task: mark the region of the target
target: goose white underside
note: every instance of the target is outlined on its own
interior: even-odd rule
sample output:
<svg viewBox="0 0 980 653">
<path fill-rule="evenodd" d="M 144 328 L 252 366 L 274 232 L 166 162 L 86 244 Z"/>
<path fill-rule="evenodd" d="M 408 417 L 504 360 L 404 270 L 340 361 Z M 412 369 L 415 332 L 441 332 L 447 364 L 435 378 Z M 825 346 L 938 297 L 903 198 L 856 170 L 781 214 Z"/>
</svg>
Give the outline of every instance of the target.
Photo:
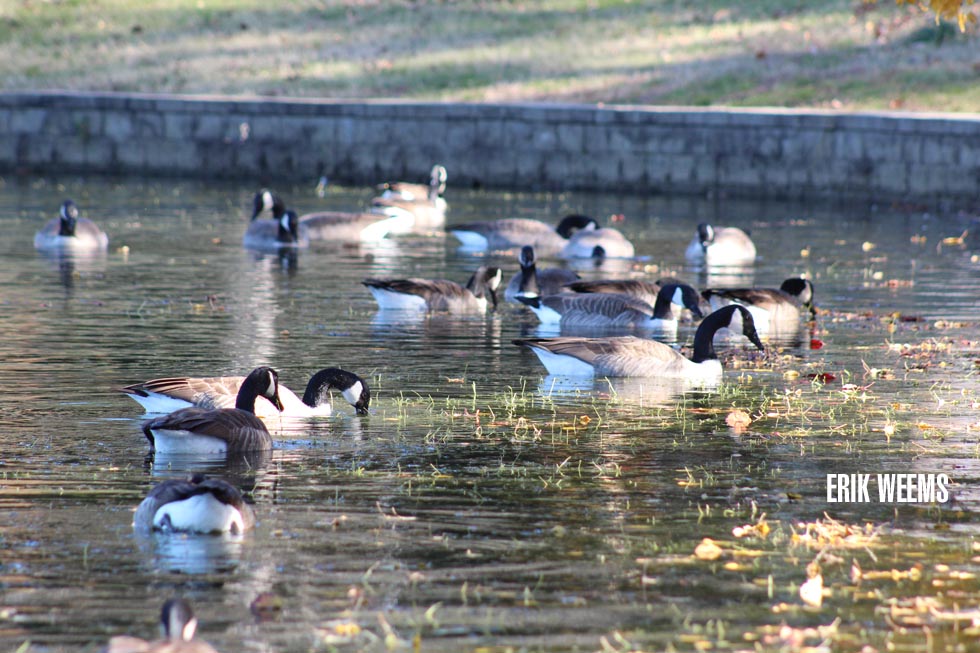
<svg viewBox="0 0 980 653">
<path fill-rule="evenodd" d="M 227 444 L 223 440 L 182 430 L 151 429 L 154 439 L 154 448 L 157 453 L 164 454 L 192 454 L 196 455 L 213 454 L 227 454 Z"/>
<path fill-rule="evenodd" d="M 595 373 L 595 368 L 590 364 L 572 356 L 556 354 L 544 349 L 536 347 L 531 347 L 531 349 L 537 356 L 547 370 L 549 374 L 559 376 L 588 377 L 594 377 Z"/>
<path fill-rule="evenodd" d="M 381 241 L 389 234 L 403 234 L 411 232 L 415 225 L 415 216 L 410 212 L 397 207 L 387 207 L 380 213 L 389 216 L 388 219 L 378 221 L 363 229 L 360 234 L 360 241 L 364 243 Z"/>
<path fill-rule="evenodd" d="M 191 406 L 192 404 L 184 400 L 153 392 L 148 392 L 146 397 L 134 394 L 129 394 L 128 396 L 139 403 L 147 413 L 162 414 L 168 414 L 177 410 Z"/>
<path fill-rule="evenodd" d="M 241 534 L 244 530 L 244 520 L 239 510 L 233 506 L 218 501 L 213 495 L 205 493 L 193 496 L 187 499 L 168 503 L 158 509 L 153 518 L 154 529 L 199 533 L 233 532 Z"/>
<path fill-rule="evenodd" d="M 108 238 L 103 235 L 99 238 L 86 235 L 66 236 L 46 234 L 40 232 L 35 235 L 34 246 L 37 250 L 55 252 L 89 252 L 106 250 L 108 246 Z"/>
<path fill-rule="evenodd" d="M 529 306 L 539 319 L 542 325 L 555 326 L 560 325 L 562 318 L 562 314 L 543 304 L 538 307 Z"/>
<path fill-rule="evenodd" d="M 425 299 L 417 295 L 394 292 L 375 287 L 368 287 L 381 310 L 392 310 L 415 311 L 419 312 L 427 310 L 427 305 Z"/>
<path fill-rule="evenodd" d="M 489 245 L 489 241 L 487 237 L 479 233 L 470 231 L 452 230 L 451 232 L 461 243 L 461 248 L 466 250 L 479 251 L 488 249 Z"/>
</svg>

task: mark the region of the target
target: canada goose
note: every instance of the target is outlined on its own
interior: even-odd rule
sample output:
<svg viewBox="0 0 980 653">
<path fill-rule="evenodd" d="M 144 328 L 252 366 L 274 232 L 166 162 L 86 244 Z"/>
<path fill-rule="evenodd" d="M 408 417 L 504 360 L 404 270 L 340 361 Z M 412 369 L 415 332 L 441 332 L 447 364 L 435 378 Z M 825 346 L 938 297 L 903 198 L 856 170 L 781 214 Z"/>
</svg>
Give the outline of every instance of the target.
<svg viewBox="0 0 980 653">
<path fill-rule="evenodd" d="M 391 233 L 405 233 L 415 230 L 431 230 L 443 227 L 445 222 L 446 202 L 440 197 L 433 199 L 405 200 L 396 198 L 376 197 L 371 201 L 370 210 L 372 214 L 388 216 L 396 221 L 395 228 L 391 229 Z"/>
<path fill-rule="evenodd" d="M 408 227 L 413 219 L 402 216 L 393 217 L 367 212 L 344 212 L 327 211 L 304 214 L 299 217 L 293 240 L 303 247 L 311 241 L 325 241 L 345 243 L 372 242 L 381 240 L 391 231 L 409 222 Z M 263 229 L 261 242 L 266 242 L 273 237 L 271 224 L 275 221 L 281 222 L 282 216 L 288 212 L 281 197 L 271 191 L 264 189 L 254 196 L 252 222 L 246 235 L 246 246 L 248 246 L 249 232 Z M 255 219 L 265 210 L 271 210 L 274 220 L 261 220 Z"/>
<path fill-rule="evenodd" d="M 440 228 L 444 225 L 447 204 L 442 195 L 446 190 L 447 171 L 442 165 L 434 165 L 431 171 L 429 185 L 404 182 L 388 182 L 377 187 L 383 193 L 372 200 L 370 210 L 375 213 L 380 213 L 394 217 L 410 215 L 415 229 L 429 229 Z"/>
<path fill-rule="evenodd" d="M 163 604 L 160 617 L 161 621 L 162 639 L 157 641 L 147 641 L 133 636 L 117 636 L 110 639 L 103 653 L 217 653 L 216 649 L 205 642 L 193 639 L 197 626 L 197 621 L 189 604 L 184 599 L 170 599 Z"/>
<path fill-rule="evenodd" d="M 416 201 L 426 199 L 434 199 L 443 195 L 446 189 L 447 175 L 446 168 L 436 163 L 430 171 L 430 180 L 428 184 L 423 184 L 407 182 L 387 182 L 379 185 L 378 190 L 382 192 L 381 197 L 388 199 L 396 199 L 408 201 Z"/>
<path fill-rule="evenodd" d="M 610 279 L 606 280 L 596 280 L 576 281 L 566 284 L 567 290 L 578 293 L 611 293 L 627 295 L 645 302 L 653 306 L 656 302 L 661 287 L 659 283 L 630 279 Z"/>
<path fill-rule="evenodd" d="M 635 253 L 634 246 L 619 230 L 607 227 L 602 228 L 584 229 L 576 232 L 569 238 L 569 242 L 563 247 L 559 254 L 560 258 L 572 259 L 577 258 L 592 258 L 596 259 L 611 258 L 633 258 Z"/>
<path fill-rule="evenodd" d="M 579 230 L 599 229 L 595 219 L 580 215 L 568 215 L 556 227 L 538 220 L 519 218 L 512 218 L 455 225 L 447 228 L 461 243 L 463 249 L 473 251 L 511 251 L 530 244 L 539 256 L 557 256 L 568 243 L 570 237 Z"/>
<path fill-rule="evenodd" d="M 194 405 L 204 408 L 231 408 L 235 406 L 237 396 L 246 377 L 238 376 L 220 377 L 176 377 L 155 379 L 126 386 L 120 390 L 139 403 L 149 413 L 169 412 Z M 325 368 L 313 375 L 308 382 L 302 399 L 285 386 L 279 384 L 279 396 L 283 407 L 281 412 L 269 401 L 264 398 L 257 398 L 254 414 L 262 418 L 328 416 L 332 413 L 329 390 L 337 389 L 354 408 L 357 414 L 367 414 L 370 402 L 370 391 L 365 381 L 355 374 L 338 368 Z"/>
<path fill-rule="evenodd" d="M 243 238 L 244 248 L 256 250 L 284 250 L 308 246 L 308 239 L 302 237 L 299 232 L 299 220 L 296 213 L 291 210 L 286 210 L 274 220 L 259 219 L 251 221 Z"/>
<path fill-rule="evenodd" d="M 743 231 L 736 227 L 713 227 L 705 222 L 698 225 L 697 232 L 685 251 L 686 258 L 692 262 L 700 262 L 710 266 L 730 266 L 747 265 L 753 263 L 756 258 L 756 248 L 750 237 Z"/>
<path fill-rule="evenodd" d="M 672 277 L 663 277 L 654 282 L 635 279 L 611 279 L 578 281 L 566 284 L 566 289 L 578 293 L 616 293 L 630 296 L 655 306 L 662 286 L 669 284 L 683 284 L 682 280 Z M 696 314 L 688 310 L 681 311 L 681 320 L 690 321 L 710 312 L 710 306 L 707 301 L 699 297 L 700 312 Z"/>
<path fill-rule="evenodd" d="M 447 280 L 403 279 L 365 279 L 362 283 L 369 289 L 382 310 L 411 310 L 416 311 L 462 313 L 484 313 L 488 305 L 488 295 L 494 309 L 497 305 L 496 291 L 501 281 L 501 270 L 494 267 L 480 266 L 470 278 L 465 287 L 455 282 Z"/>
<path fill-rule="evenodd" d="M 700 324 L 695 334 L 693 357 L 688 359 L 668 345 L 652 340 L 628 336 L 598 338 L 565 337 L 521 339 L 513 341 L 515 345 L 531 348 L 551 374 L 569 376 L 644 377 L 679 378 L 696 382 L 708 382 L 720 379 L 723 369 L 714 349 L 713 336 L 718 329 L 728 327 L 735 312 L 741 313 L 744 335 L 762 351 L 763 346 L 755 330 L 751 315 L 744 307 L 733 305 L 710 314 Z"/>
<path fill-rule="evenodd" d="M 63 202 L 60 208 L 59 217 L 49 220 L 43 228 L 36 233 L 34 239 L 34 247 L 39 250 L 48 252 L 71 251 L 105 251 L 108 246 L 108 237 L 93 221 L 79 216 L 79 211 L 75 203 L 70 199 Z"/>
<path fill-rule="evenodd" d="M 204 408 L 196 406 L 181 409 L 166 415 L 145 421 L 141 427 L 150 443 L 151 451 L 166 454 L 213 454 L 217 453 L 236 454 L 253 450 L 272 449 L 272 439 L 265 425 L 255 414 L 255 403 L 258 396 L 268 398 L 281 412 L 283 408 L 278 391 L 278 373 L 267 367 L 258 367 L 247 376 L 239 389 L 234 408 Z"/>
<path fill-rule="evenodd" d="M 202 474 L 196 474 L 187 479 L 169 479 L 154 486 L 137 508 L 134 519 L 134 529 L 145 533 L 153 530 L 198 533 L 223 533 L 240 534 L 254 526 L 254 514 L 252 509 L 244 500 L 240 491 L 225 480 L 208 478 Z"/>
<path fill-rule="evenodd" d="M 562 326 L 648 328 L 666 330 L 676 330 L 679 311 L 672 310 L 673 305 L 688 309 L 697 317 L 702 316 L 698 304 L 698 294 L 691 286 L 680 284 L 669 284 L 662 287 L 653 306 L 628 295 L 605 293 L 565 293 L 543 297 L 517 297 L 518 301 L 529 306 L 544 324 L 558 324 Z"/>
<path fill-rule="evenodd" d="M 808 309 L 809 319 L 815 318 L 816 312 L 813 302 L 813 285 L 810 280 L 797 277 L 785 279 L 779 288 L 725 288 L 705 289 L 701 294 L 710 304 L 713 310 L 732 304 L 738 304 L 747 308 L 752 315 L 758 332 L 764 334 L 771 330 L 794 329 L 798 327 L 802 308 Z M 733 328 L 738 328 L 736 323 Z"/>
<path fill-rule="evenodd" d="M 579 279 L 579 275 L 573 271 L 560 268 L 549 268 L 539 271 L 536 266 L 533 247 L 524 245 L 518 258 L 521 270 L 512 277 L 505 290 L 505 300 L 516 303 L 518 295 L 528 297 L 547 296 L 566 291 L 566 285 Z"/>
</svg>

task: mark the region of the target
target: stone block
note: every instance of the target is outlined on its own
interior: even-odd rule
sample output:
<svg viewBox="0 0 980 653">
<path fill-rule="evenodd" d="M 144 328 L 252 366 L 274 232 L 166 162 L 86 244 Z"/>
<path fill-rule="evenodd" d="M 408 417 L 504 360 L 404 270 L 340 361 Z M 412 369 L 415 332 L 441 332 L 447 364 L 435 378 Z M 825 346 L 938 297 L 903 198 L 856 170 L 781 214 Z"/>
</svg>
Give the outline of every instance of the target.
<svg viewBox="0 0 980 653">
<path fill-rule="evenodd" d="M 193 138 L 196 126 L 196 115 L 185 112 L 175 112 L 171 113 L 163 113 L 163 138 L 174 141 L 185 140 L 189 140 Z"/>
<path fill-rule="evenodd" d="M 25 108 L 12 113 L 8 128 L 14 133 L 35 134 L 42 132 L 49 111 L 45 109 L 29 108 Z"/>
<path fill-rule="evenodd" d="M 114 142 L 122 142 L 130 139 L 134 137 L 135 133 L 132 116 L 129 113 L 113 111 L 105 114 L 104 121 L 103 134 Z"/>
</svg>

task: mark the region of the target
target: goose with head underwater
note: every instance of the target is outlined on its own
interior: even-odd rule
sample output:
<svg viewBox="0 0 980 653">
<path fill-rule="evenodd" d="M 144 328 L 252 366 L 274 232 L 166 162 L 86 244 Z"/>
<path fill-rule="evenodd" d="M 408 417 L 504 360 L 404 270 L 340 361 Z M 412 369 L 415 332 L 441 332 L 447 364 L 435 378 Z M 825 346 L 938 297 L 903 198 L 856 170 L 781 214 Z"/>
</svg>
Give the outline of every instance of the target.
<svg viewBox="0 0 980 653">
<path fill-rule="evenodd" d="M 405 279 L 366 279 L 362 282 L 372 294 L 381 310 L 403 310 L 421 312 L 446 312 L 456 314 L 478 314 L 485 313 L 488 307 L 496 309 L 497 303 L 496 291 L 500 284 L 502 272 L 497 267 L 480 266 L 472 275 L 465 286 L 450 280 L 432 280 L 415 278 Z"/>
<path fill-rule="evenodd" d="M 531 308 L 543 323 L 563 327 L 615 327 L 644 328 L 675 333 L 681 309 L 689 309 L 696 317 L 701 318 L 698 293 L 694 288 L 685 284 L 668 284 L 660 288 L 653 306 L 629 295 L 612 293 L 564 293 L 543 297 L 530 297 L 518 296 L 517 300 Z"/>
<path fill-rule="evenodd" d="M 598 230 L 598 225 L 593 218 L 580 215 L 568 215 L 555 226 L 535 219 L 519 218 L 508 218 L 490 221 L 483 221 L 454 225 L 446 228 L 461 242 L 461 249 L 465 251 L 482 251 L 508 253 L 519 251 L 525 244 L 533 247 L 537 255 L 543 257 L 553 257 L 558 256 L 574 234 L 581 230 Z"/>
<path fill-rule="evenodd" d="M 59 217 L 51 219 L 34 236 L 34 247 L 38 250 L 45 252 L 102 252 L 108 249 L 108 236 L 91 220 L 81 217 L 77 205 L 70 199 L 63 201 L 59 211 Z"/>
<path fill-rule="evenodd" d="M 736 227 L 715 227 L 707 223 L 702 223 L 698 225 L 696 234 L 685 251 L 685 258 L 692 263 L 699 263 L 709 266 L 741 266 L 750 265 L 755 262 L 757 253 L 755 245 L 747 233 Z"/>
<path fill-rule="evenodd" d="M 119 390 L 136 401 L 149 413 L 169 412 L 191 406 L 207 408 L 231 408 L 235 406 L 238 394 L 246 378 L 242 376 L 227 376 L 223 377 L 172 377 L 155 379 L 123 387 Z M 370 391 L 366 382 L 356 374 L 339 368 L 332 367 L 319 370 L 309 379 L 302 399 L 284 385 L 279 384 L 279 395 L 282 406 L 281 412 L 266 398 L 259 396 L 255 404 L 255 414 L 261 418 L 280 417 L 293 418 L 330 416 L 333 412 L 330 392 L 334 389 L 338 390 L 359 415 L 367 415 L 370 403 Z"/>
<path fill-rule="evenodd" d="M 255 404 L 258 397 L 269 399 L 280 412 L 283 407 L 279 396 L 278 373 L 269 367 L 257 367 L 245 378 L 238 392 L 234 408 L 204 408 L 196 406 L 180 409 L 169 414 L 145 421 L 141 427 L 150 444 L 152 452 L 167 454 L 237 454 L 252 451 L 272 449 L 272 438 L 266 426 L 255 414 Z"/>
<path fill-rule="evenodd" d="M 239 489 L 222 479 L 209 478 L 202 474 L 195 474 L 186 479 L 170 479 L 155 485 L 138 506 L 134 518 L 134 528 L 141 533 L 156 531 L 198 533 L 202 534 L 221 533 L 241 534 L 254 526 L 255 519 L 252 507 L 246 503 Z"/>
<path fill-rule="evenodd" d="M 619 230 L 609 227 L 599 227 L 596 221 L 592 220 L 590 227 L 579 230 L 572 234 L 559 253 L 559 257 L 565 259 L 596 259 L 615 258 L 620 259 L 633 258 L 635 254 L 635 247 Z"/>
<path fill-rule="evenodd" d="M 447 173 L 445 167 L 436 165 L 431 169 L 429 185 L 404 182 L 390 182 L 380 185 L 381 195 L 372 199 L 370 211 L 394 217 L 404 217 L 405 221 L 398 233 L 405 229 L 405 225 L 410 221 L 409 229 L 417 230 L 429 230 L 443 228 L 445 221 L 445 215 L 448 207 L 443 195 L 446 188 Z"/>
<path fill-rule="evenodd" d="M 579 275 L 574 271 L 555 267 L 539 270 L 536 265 L 534 250 L 532 246 L 524 246 L 521 250 L 519 257 L 520 271 L 513 276 L 506 287 L 504 295 L 506 301 L 518 303 L 517 296 L 531 297 L 548 296 L 567 291 L 565 286 L 579 279 Z"/>
<path fill-rule="evenodd" d="M 112 637 L 102 653 L 217 653 L 216 649 L 204 641 L 194 639 L 198 623 L 189 604 L 184 599 L 169 599 L 163 603 L 160 616 L 162 640 L 148 641 L 128 635 Z"/>
<path fill-rule="evenodd" d="M 723 376 L 723 369 L 714 348 L 713 339 L 715 332 L 730 325 L 734 313 L 741 313 L 743 333 L 760 350 L 765 349 L 755 331 L 751 315 L 744 307 L 733 305 L 712 313 L 703 320 L 696 331 L 692 358 L 688 358 L 664 343 L 632 336 L 597 338 L 567 337 L 522 339 L 514 340 L 514 344 L 531 349 L 538 357 L 550 374 L 563 376 L 614 377 L 654 377 L 684 380 L 701 383 L 717 382 Z"/>
</svg>

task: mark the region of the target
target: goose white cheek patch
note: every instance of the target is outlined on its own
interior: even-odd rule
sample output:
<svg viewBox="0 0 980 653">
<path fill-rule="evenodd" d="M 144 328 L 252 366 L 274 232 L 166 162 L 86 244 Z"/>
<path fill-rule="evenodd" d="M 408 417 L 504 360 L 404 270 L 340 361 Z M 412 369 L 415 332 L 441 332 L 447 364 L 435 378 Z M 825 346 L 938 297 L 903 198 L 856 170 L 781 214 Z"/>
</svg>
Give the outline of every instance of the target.
<svg viewBox="0 0 980 653">
<path fill-rule="evenodd" d="M 363 389 L 361 382 L 355 382 L 353 385 L 342 392 L 343 396 L 351 405 L 355 405 L 360 399 Z"/>
</svg>

